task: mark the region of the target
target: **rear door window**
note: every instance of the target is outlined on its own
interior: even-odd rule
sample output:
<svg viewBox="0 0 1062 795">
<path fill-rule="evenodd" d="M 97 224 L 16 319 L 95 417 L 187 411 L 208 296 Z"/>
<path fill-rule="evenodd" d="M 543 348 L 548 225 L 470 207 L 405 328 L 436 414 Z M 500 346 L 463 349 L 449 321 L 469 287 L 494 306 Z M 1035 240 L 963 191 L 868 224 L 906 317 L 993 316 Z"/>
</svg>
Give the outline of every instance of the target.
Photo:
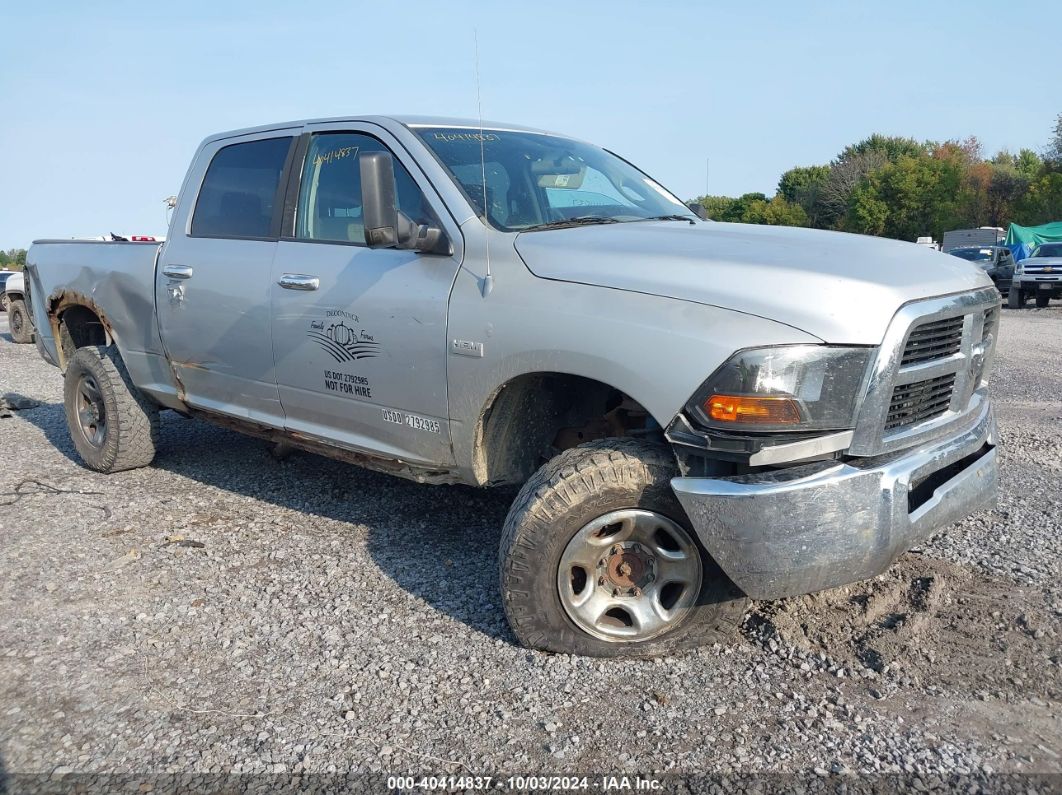
<svg viewBox="0 0 1062 795">
<path fill-rule="evenodd" d="M 267 238 L 272 236 L 274 211 L 278 201 L 278 188 L 293 138 L 283 137 L 234 144 L 220 149 L 213 157 L 205 175 L 196 205 L 191 226 L 191 236 L 239 238 Z"/>
</svg>

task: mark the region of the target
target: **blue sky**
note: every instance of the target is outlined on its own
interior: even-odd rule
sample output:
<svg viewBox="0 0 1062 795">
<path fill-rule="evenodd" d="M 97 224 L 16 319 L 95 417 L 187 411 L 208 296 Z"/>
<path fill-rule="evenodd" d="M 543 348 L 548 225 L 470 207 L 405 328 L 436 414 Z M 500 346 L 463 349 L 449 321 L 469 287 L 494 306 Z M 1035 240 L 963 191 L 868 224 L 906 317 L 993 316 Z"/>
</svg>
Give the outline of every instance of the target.
<svg viewBox="0 0 1062 795">
<path fill-rule="evenodd" d="M 361 113 L 476 114 L 473 31 L 478 29 L 483 117 L 562 131 L 617 150 L 685 198 L 704 193 L 706 157 L 712 194 L 773 193 L 780 173 L 792 166 L 827 162 L 844 146 L 874 132 L 937 139 L 977 136 L 988 150 L 1044 147 L 1062 103 L 1062 70 L 1049 45 L 1062 29 L 1062 3 L 1053 0 L 998 2 L 623 2 L 345 2 L 328 5 L 260 0 L 254 2 L 3 2 L 0 8 L 0 108 L 0 249 L 26 245 L 37 237 L 164 232 L 163 197 L 176 193 L 197 142 L 211 132 L 287 119 Z"/>
</svg>

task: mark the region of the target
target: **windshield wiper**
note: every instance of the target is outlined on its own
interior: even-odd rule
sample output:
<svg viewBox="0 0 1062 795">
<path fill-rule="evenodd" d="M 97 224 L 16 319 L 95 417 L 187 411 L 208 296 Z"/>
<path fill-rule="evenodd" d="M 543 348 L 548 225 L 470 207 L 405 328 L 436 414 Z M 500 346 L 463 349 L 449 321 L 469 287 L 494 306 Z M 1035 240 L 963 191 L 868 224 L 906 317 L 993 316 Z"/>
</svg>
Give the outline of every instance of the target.
<svg viewBox="0 0 1062 795">
<path fill-rule="evenodd" d="M 679 214 L 666 214 L 668 215 L 663 215 L 648 217 L 639 220 L 652 221 L 672 221 L 670 220 L 687 222 L 692 225 L 696 224 L 694 220 L 691 216 Z"/>
<path fill-rule="evenodd" d="M 585 225 L 605 224 L 620 223 L 617 219 L 609 217 L 597 216 L 578 216 L 576 217 L 556 220 L 533 225 L 526 227 L 519 231 L 532 231 L 570 227 Z"/>
</svg>

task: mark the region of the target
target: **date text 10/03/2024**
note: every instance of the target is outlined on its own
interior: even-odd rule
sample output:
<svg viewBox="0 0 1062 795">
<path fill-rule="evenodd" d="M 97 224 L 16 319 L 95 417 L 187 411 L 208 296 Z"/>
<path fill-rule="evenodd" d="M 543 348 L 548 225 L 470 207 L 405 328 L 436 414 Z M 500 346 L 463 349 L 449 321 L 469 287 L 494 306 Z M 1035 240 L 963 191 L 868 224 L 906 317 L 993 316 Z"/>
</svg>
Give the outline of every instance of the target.
<svg viewBox="0 0 1062 795">
<path fill-rule="evenodd" d="M 400 791 L 405 790 L 478 790 L 501 789 L 524 791 L 558 791 L 645 792 L 662 790 L 663 783 L 656 779 L 637 776 L 514 776 L 504 777 L 462 775 L 458 776 L 390 776 L 387 781 L 388 789 Z"/>
</svg>

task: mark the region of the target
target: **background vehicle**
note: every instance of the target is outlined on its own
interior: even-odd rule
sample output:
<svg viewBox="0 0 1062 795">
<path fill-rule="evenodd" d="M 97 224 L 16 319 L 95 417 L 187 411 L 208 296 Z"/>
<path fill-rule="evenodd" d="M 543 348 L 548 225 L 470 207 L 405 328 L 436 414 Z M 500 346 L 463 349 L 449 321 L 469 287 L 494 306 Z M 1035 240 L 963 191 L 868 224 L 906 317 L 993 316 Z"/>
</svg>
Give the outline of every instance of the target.
<svg viewBox="0 0 1062 795">
<path fill-rule="evenodd" d="M 663 653 L 723 638 L 739 624 L 748 597 L 769 599 L 815 591 L 875 575 L 918 540 L 994 500 L 997 480 L 995 424 L 984 383 L 994 351 L 1000 297 L 984 271 L 909 243 L 791 228 L 703 222 L 661 185 L 621 158 L 584 142 L 519 126 L 420 118 L 355 117 L 274 125 L 212 136 L 199 147 L 180 193 L 165 243 L 39 241 L 29 250 L 27 286 L 43 356 L 63 369 L 66 415 L 74 445 L 87 465 L 104 473 L 148 465 L 155 457 L 161 408 L 422 482 L 521 486 L 502 531 L 499 565 L 502 602 L 516 637 L 526 645 L 561 652 L 606 656 Z"/>
<path fill-rule="evenodd" d="M 7 308 L 9 328 L 13 341 L 17 343 L 28 343 L 33 342 L 34 332 L 32 320 L 25 301 L 24 274 L 20 272 L 10 274 L 6 281 L 4 290 L 2 294 L 4 304 Z"/>
<path fill-rule="evenodd" d="M 979 227 L 977 228 L 953 230 L 944 232 L 942 240 L 942 251 L 948 253 L 954 248 L 977 246 L 994 246 L 1002 243 L 1006 236 L 1006 231 L 998 227 Z"/>
<path fill-rule="evenodd" d="M 1015 267 L 1013 253 L 1005 246 L 977 246 L 951 249 L 948 253 L 971 262 L 983 268 L 1001 293 L 1008 294 Z"/>
<path fill-rule="evenodd" d="M 6 312 L 8 307 L 8 299 L 5 292 L 7 280 L 17 272 L 13 271 L 6 271 L 0 270 L 0 311 Z"/>
<path fill-rule="evenodd" d="M 1047 307 L 1051 298 L 1062 298 L 1062 243 L 1043 243 L 1033 249 L 1029 257 L 1018 262 L 1015 267 L 1013 281 L 1008 294 L 1008 306 L 1013 309 L 1023 306 L 1029 297 L 1033 297 L 1038 308 Z"/>
</svg>

